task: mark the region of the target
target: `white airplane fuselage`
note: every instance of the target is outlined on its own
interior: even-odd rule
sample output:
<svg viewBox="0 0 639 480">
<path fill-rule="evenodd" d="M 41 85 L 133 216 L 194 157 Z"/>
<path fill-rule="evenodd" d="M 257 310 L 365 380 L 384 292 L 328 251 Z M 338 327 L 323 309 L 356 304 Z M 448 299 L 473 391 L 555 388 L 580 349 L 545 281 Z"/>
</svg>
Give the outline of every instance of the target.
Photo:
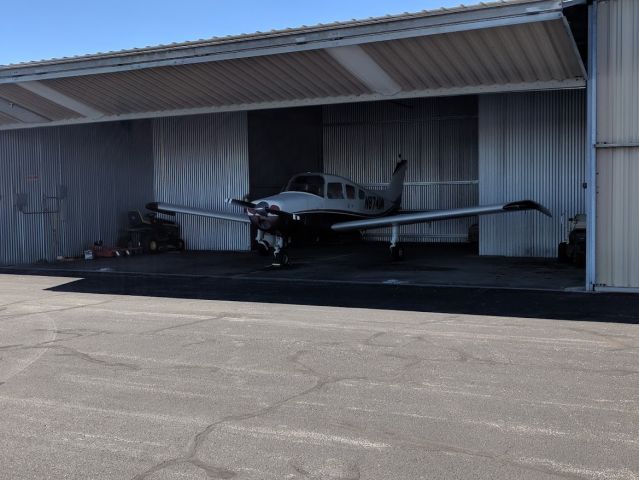
<svg viewBox="0 0 639 480">
<path fill-rule="evenodd" d="M 254 226 L 267 233 L 293 234 L 295 229 L 302 227 L 306 230 L 330 230 L 332 225 L 338 222 L 359 219 L 383 216 L 391 213 L 399 209 L 399 204 L 385 197 L 384 192 L 369 190 L 343 177 L 318 173 L 310 173 L 294 177 L 286 188 L 290 188 L 296 178 L 305 177 L 323 178 L 323 185 L 314 192 L 286 190 L 278 194 L 255 200 L 255 208 L 245 208 L 246 213 Z M 273 211 L 285 212 L 292 215 L 274 213 Z"/>
</svg>

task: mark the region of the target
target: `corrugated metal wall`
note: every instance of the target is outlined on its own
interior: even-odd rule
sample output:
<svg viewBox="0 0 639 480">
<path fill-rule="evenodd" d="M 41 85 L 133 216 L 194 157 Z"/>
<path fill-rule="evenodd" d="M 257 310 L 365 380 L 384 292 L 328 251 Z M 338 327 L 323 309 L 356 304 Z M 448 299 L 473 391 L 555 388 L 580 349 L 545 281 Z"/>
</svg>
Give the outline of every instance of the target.
<svg viewBox="0 0 639 480">
<path fill-rule="evenodd" d="M 477 96 L 433 98 L 406 101 L 366 103 L 325 106 L 323 112 L 323 140 L 324 172 L 345 176 L 365 186 L 381 188 L 389 181 L 399 153 L 409 162 L 402 205 L 403 209 L 441 209 L 476 205 L 478 201 L 477 162 Z M 469 226 L 477 219 L 469 218 L 402 227 L 402 238 L 409 241 L 446 242 L 466 241 Z M 376 240 L 388 240 L 388 228 L 368 232 L 366 238 Z"/>
<path fill-rule="evenodd" d="M 585 173 L 585 95 L 583 90 L 564 90 L 562 91 L 486 95 L 479 97 L 479 198 L 480 204 L 492 204 L 521 199 L 530 199 L 540 202 L 552 211 L 553 219 L 536 212 L 528 212 L 480 217 L 480 255 L 551 257 L 557 256 L 557 246 L 566 236 L 568 218 L 585 211 L 585 194 L 582 187 Z"/>
<path fill-rule="evenodd" d="M 639 56 L 639 3 L 635 0 L 616 0 L 598 3 L 597 32 L 597 187 L 596 284 L 605 286 L 639 288 Z"/>
<path fill-rule="evenodd" d="M 41 259 L 54 260 L 58 255 L 73 256 L 78 255 L 100 238 L 110 245 L 117 241 L 118 231 L 126 226 L 126 212 L 131 209 L 141 209 L 152 196 L 152 156 L 150 123 L 143 121 L 0 132 L 0 247 L 0 264 L 11 264 L 31 262 Z M 41 213 L 27 214 L 20 212 L 16 206 L 21 197 L 26 201 L 24 211 L 33 212 L 52 211 L 57 213 Z M 66 198 L 59 200 L 51 197 L 61 197 L 66 190 Z"/>
<path fill-rule="evenodd" d="M 224 201 L 226 197 L 241 198 L 249 193 L 249 174 L 247 124 L 247 112 L 236 112 L 184 117 L 162 118 L 153 120 L 154 179 L 155 200 L 159 201 L 223 211 L 230 209 Z M 178 221 L 181 225 L 187 249 L 218 250 L 250 250 L 250 230 L 248 225 L 220 220 L 178 214 Z"/>
</svg>

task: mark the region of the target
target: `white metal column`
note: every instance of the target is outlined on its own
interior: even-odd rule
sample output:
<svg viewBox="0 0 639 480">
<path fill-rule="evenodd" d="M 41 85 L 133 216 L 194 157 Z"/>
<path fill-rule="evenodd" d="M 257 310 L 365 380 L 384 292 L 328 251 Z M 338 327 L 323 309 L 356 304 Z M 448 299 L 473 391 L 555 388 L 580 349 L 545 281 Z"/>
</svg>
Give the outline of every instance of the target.
<svg viewBox="0 0 639 480">
<path fill-rule="evenodd" d="M 586 273 L 585 287 L 587 291 L 594 291 L 596 279 L 596 220 L 597 188 L 596 179 L 597 173 L 596 156 L 597 97 L 596 83 L 597 41 L 597 1 L 588 6 L 588 67 L 587 90 L 587 119 L 586 134 L 587 138 L 586 153 L 586 177 L 587 181 L 586 200 L 587 226 Z"/>
</svg>

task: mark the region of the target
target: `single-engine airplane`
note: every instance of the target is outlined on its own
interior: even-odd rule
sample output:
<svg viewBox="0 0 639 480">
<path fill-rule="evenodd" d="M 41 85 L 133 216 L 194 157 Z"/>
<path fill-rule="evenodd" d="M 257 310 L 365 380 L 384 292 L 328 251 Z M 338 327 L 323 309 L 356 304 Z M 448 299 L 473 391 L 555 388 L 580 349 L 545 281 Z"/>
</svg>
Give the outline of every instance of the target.
<svg viewBox="0 0 639 480">
<path fill-rule="evenodd" d="M 243 208 L 245 214 L 220 212 L 159 202 L 147 203 L 147 209 L 161 213 L 181 213 L 252 224 L 257 228 L 256 241 L 261 252 L 267 254 L 272 250 L 274 255 L 273 266 L 288 265 L 289 259 L 286 248 L 297 235 L 309 233 L 359 231 L 387 226 L 391 227 L 390 254 L 395 261 L 404 257 L 404 251 L 399 242 L 399 225 L 430 222 L 462 217 L 530 210 L 537 210 L 546 215 L 553 216 L 545 207 L 531 200 L 523 200 L 494 205 L 468 207 L 446 210 L 422 211 L 402 211 L 400 207 L 407 164 L 406 160 L 400 160 L 395 167 L 390 183 L 385 190 L 373 190 L 367 189 L 348 179 L 339 176 L 321 173 L 302 173 L 292 177 L 281 193 L 250 202 L 245 200 L 227 199 L 227 203 Z"/>
</svg>

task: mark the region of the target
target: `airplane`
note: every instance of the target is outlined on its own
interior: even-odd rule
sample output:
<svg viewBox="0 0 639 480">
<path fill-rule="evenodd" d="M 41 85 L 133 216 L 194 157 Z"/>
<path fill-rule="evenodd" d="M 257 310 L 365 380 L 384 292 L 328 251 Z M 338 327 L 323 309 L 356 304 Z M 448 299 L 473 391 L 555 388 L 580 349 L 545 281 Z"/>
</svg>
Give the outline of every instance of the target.
<svg viewBox="0 0 639 480">
<path fill-rule="evenodd" d="M 521 200 L 496 205 L 465 207 L 447 210 L 421 211 L 401 211 L 401 204 L 407 161 L 400 157 L 387 188 L 382 190 L 370 190 L 344 177 L 323 173 L 306 172 L 294 175 L 280 193 L 253 201 L 226 198 L 227 203 L 243 209 L 243 214 L 220 212 L 160 202 L 153 202 L 146 205 L 147 209 L 160 213 L 169 214 L 181 213 L 251 224 L 257 228 L 256 241 L 260 252 L 267 255 L 271 250 L 274 256 L 273 267 L 285 266 L 290 262 L 286 249 L 292 238 L 309 233 L 360 231 L 375 228 L 391 226 L 390 254 L 393 261 L 404 258 L 404 250 L 400 243 L 399 226 L 403 225 L 437 221 L 455 218 L 530 210 L 536 210 L 551 217 L 551 212 L 540 204 L 531 200 Z"/>
</svg>

